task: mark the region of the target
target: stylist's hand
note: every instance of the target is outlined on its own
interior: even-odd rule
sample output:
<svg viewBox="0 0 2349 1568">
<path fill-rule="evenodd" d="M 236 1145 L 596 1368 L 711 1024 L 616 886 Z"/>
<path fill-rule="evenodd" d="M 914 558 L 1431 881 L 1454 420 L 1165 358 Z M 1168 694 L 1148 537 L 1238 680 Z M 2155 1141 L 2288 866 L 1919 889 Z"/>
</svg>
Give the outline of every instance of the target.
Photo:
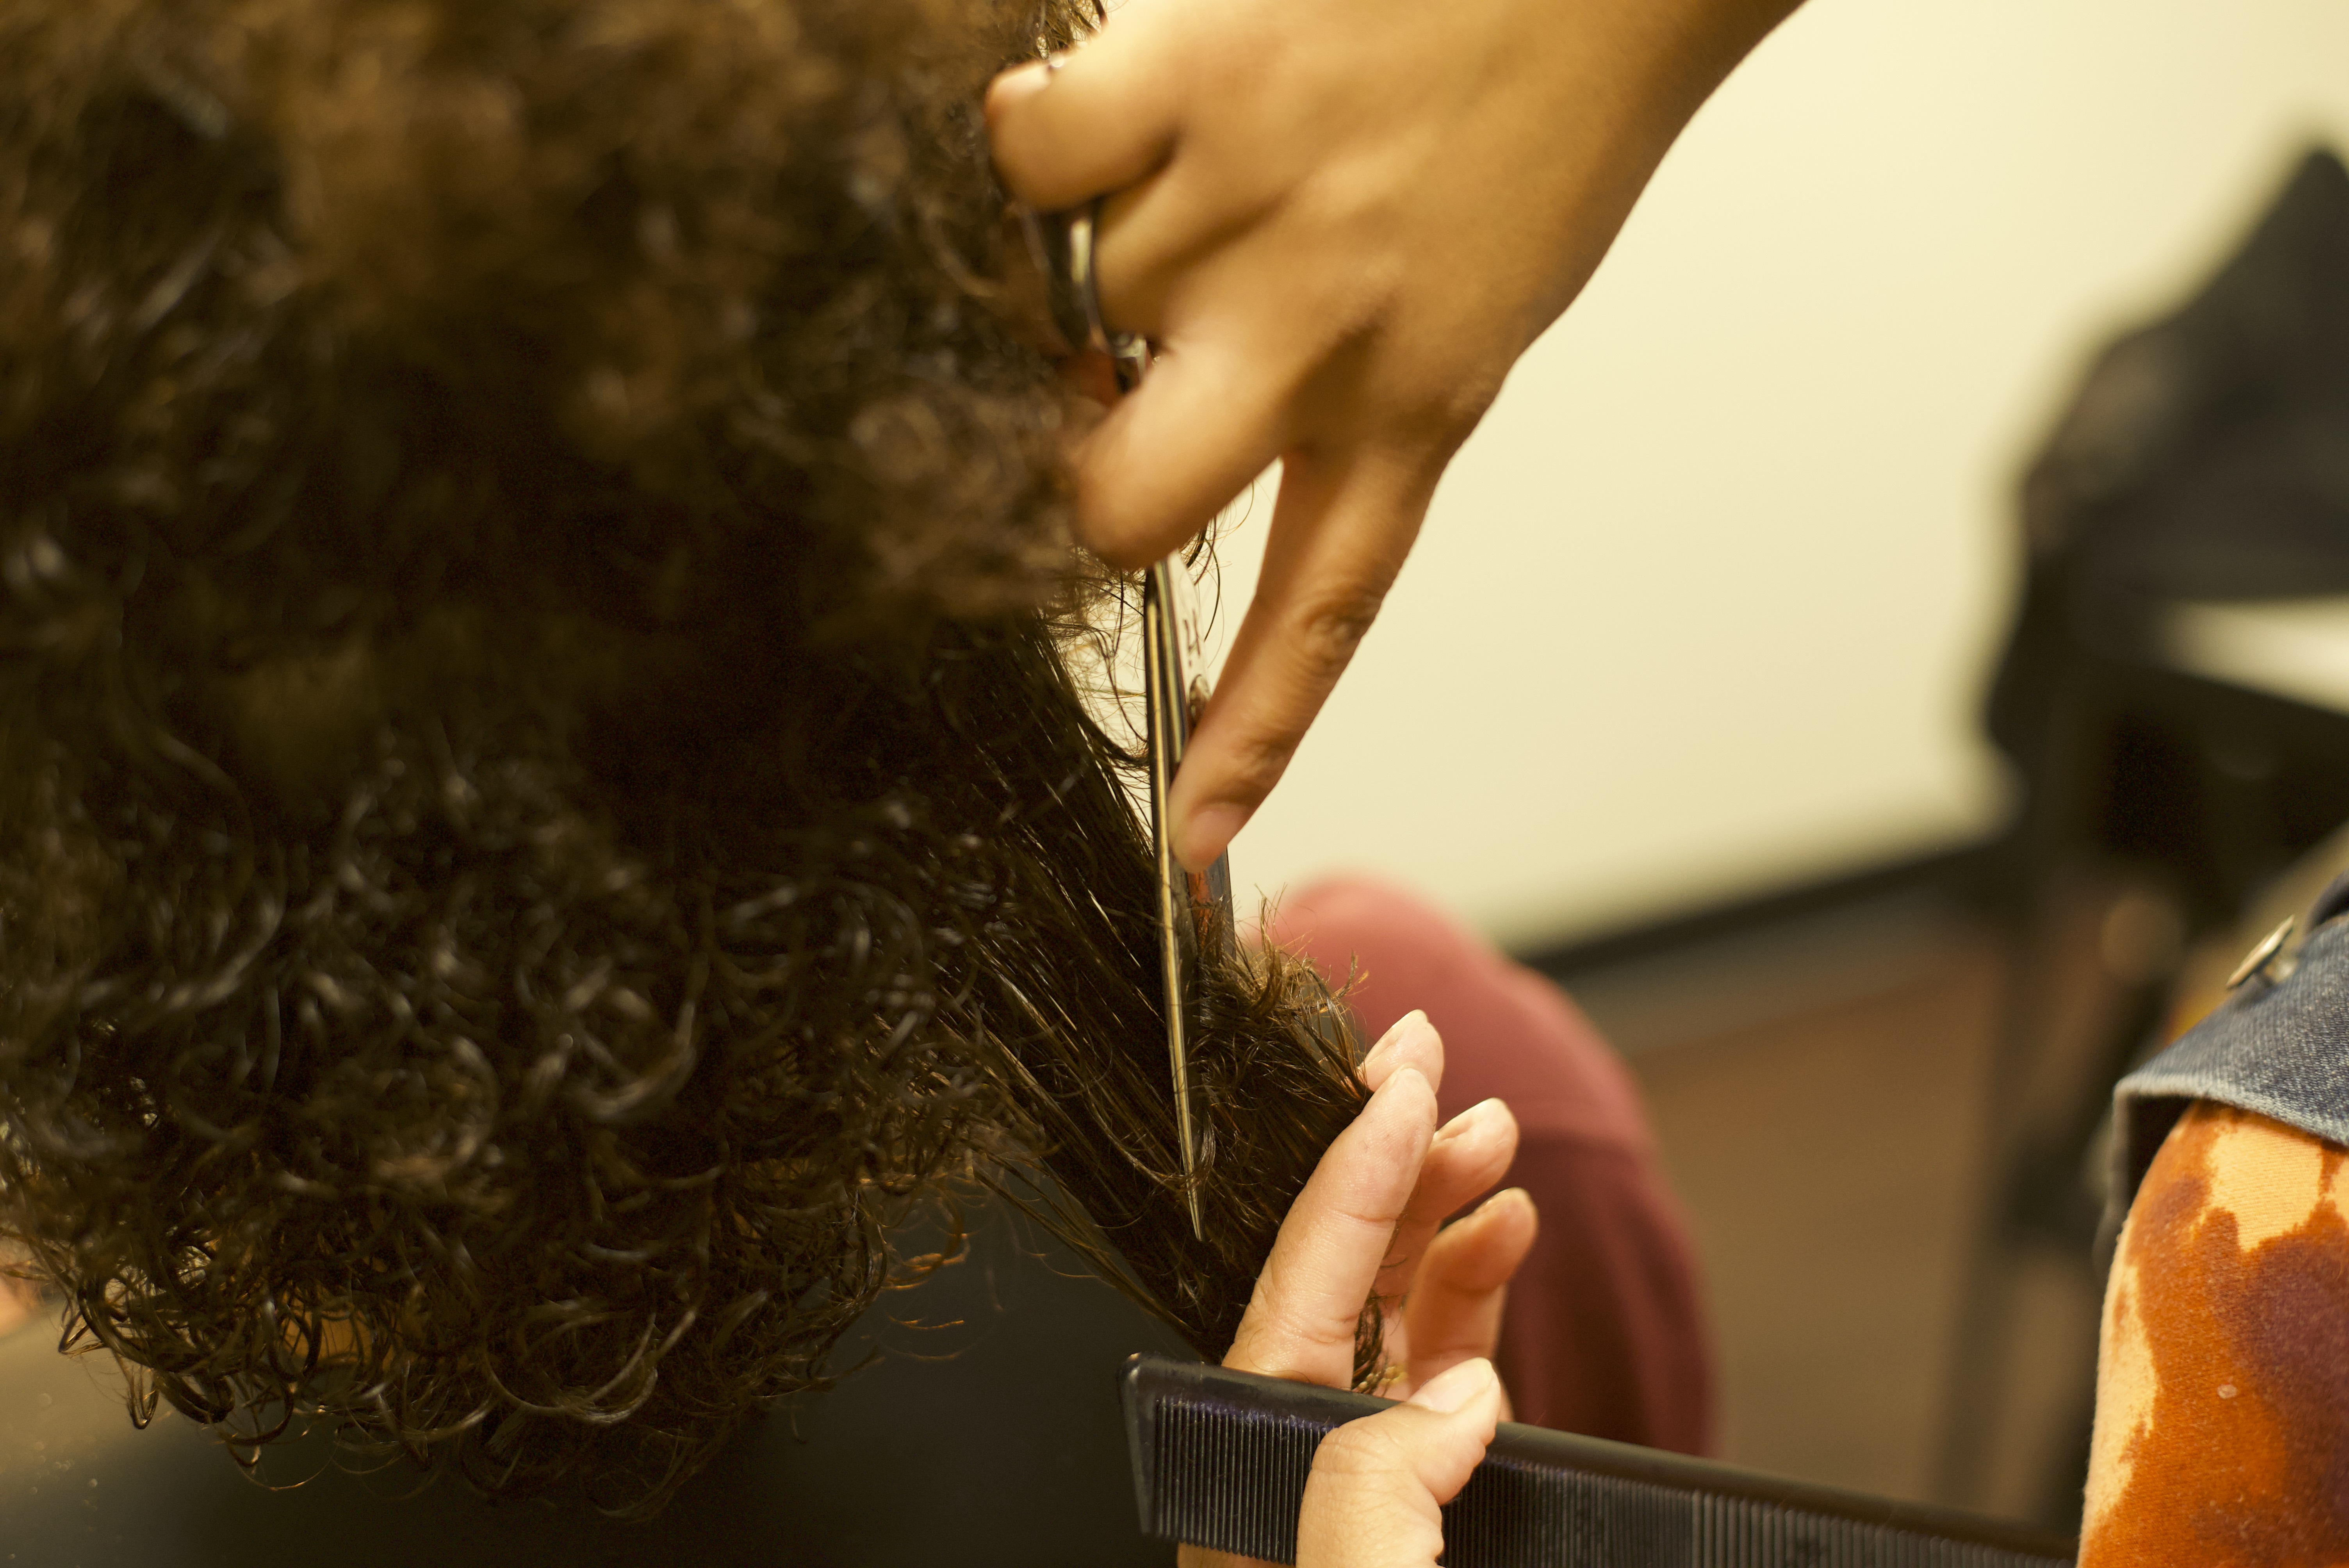
<svg viewBox="0 0 2349 1568">
<path fill-rule="evenodd" d="M 1443 1550 L 1440 1507 L 1458 1492 L 1483 1457 L 1504 1411 L 1503 1393 L 1489 1360 L 1462 1362 L 1417 1389 L 1405 1403 L 1340 1427 L 1321 1442 L 1307 1481 L 1298 1532 L 1297 1568 L 1433 1568 Z"/>
<path fill-rule="evenodd" d="M 1514 1158 L 1518 1129 L 1503 1101 L 1485 1100 L 1437 1129 L 1435 1091 L 1444 1069 L 1442 1041 L 1421 1012 L 1399 1020 L 1365 1059 L 1362 1075 L 1375 1091 L 1358 1119 L 1328 1150 L 1284 1221 L 1225 1365 L 1237 1369 L 1343 1388 L 1351 1381 L 1355 1330 L 1364 1302 L 1375 1289 L 1384 1302 L 1391 1396 L 1404 1398 L 1469 1361 L 1489 1358 L 1495 1344 L 1506 1283 L 1535 1239 L 1536 1217 L 1530 1199 L 1519 1189 L 1500 1193 L 1441 1232 L 1440 1222 L 1498 1180 Z M 1190 1568 L 1234 1562 L 1224 1555 L 1185 1547 L 1181 1561 Z M 1341 1466 L 1353 1449 L 1324 1448 Z M 1493 1397 L 1495 1420 L 1506 1410 L 1497 1387 Z"/>
<path fill-rule="evenodd" d="M 1079 529 L 1109 562 L 1137 567 L 1183 543 L 1277 457 L 1285 468 L 1258 589 L 1173 791 L 1174 847 L 1195 870 L 1213 861 L 1270 789 L 1375 615 L 1413 542 L 1439 475 L 1523 351 L 1579 292 L 1673 137 L 1727 71 L 1797 0 L 1133 0 L 1056 72 L 1030 64 L 996 78 L 987 105 L 998 168 L 1017 198 L 1049 211 L 1109 194 L 1098 272 L 1105 317 L 1161 346 L 1152 376 L 1087 437 L 1077 459 Z"/>
</svg>

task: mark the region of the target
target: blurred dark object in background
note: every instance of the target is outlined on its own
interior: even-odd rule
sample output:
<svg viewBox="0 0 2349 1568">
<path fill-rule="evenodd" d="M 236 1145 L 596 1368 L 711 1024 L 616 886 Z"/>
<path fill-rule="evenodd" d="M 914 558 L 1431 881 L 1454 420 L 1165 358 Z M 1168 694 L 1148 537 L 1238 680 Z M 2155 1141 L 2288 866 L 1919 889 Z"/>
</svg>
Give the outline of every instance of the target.
<svg viewBox="0 0 2349 1568">
<path fill-rule="evenodd" d="M 2184 675 L 2166 655 L 2164 626 L 2177 604 L 2349 593 L 2349 171 L 2330 150 L 2309 153 L 2243 247 L 2196 298 L 2169 318 L 2125 335 L 2101 353 L 2022 487 L 2027 566 L 2022 604 L 1988 700 L 1990 735 L 2013 758 L 2028 796 L 2024 812 L 2076 844 L 2083 828 L 2097 848 L 2173 864 L 2203 920 L 2230 920 L 2247 891 L 2349 815 L 2349 778 L 2329 766 L 2280 778 L 2286 757 L 2255 735 L 2273 716 L 2251 715 L 2215 738 L 2207 721 L 2168 721 L 2162 692 L 2148 705 L 2140 677 Z M 2280 785 L 2250 809 L 2233 786 L 2203 780 L 2198 759 L 2234 780 L 2255 775 Z M 2029 841 L 2021 876 L 2044 864 L 2043 843 Z M 2083 799 L 2083 783 L 2106 788 Z"/>
<path fill-rule="evenodd" d="M 2309 152 L 2245 244 L 2196 298 L 2168 318 L 2124 335 L 2103 351 L 2023 482 L 2023 507 L 2033 586 L 2062 592 L 2031 599 L 1992 701 L 1992 732 L 2010 748 L 2027 742 L 2028 665 L 2035 619 L 2054 612 L 2092 621 L 2142 602 L 2178 598 L 2252 598 L 2349 592 L 2349 171 L 2331 150 Z"/>
<path fill-rule="evenodd" d="M 2083 829 L 2097 848 L 2174 865 L 2203 921 L 2230 920 L 2249 890 L 2349 815 L 2349 777 L 2329 765 L 2280 776 L 2291 758 L 2258 733 L 2277 717 L 2251 713 L 2215 738 L 2207 722 L 2170 720 L 2164 690 L 2148 702 L 2143 677 L 2183 675 L 2166 655 L 2164 624 L 2178 603 L 2349 594 L 2349 171 L 2329 150 L 2308 154 L 2241 250 L 2196 298 L 2168 319 L 2127 334 L 2103 351 L 2023 484 L 2027 565 L 2022 604 L 1988 700 L 1989 733 L 2013 759 L 2028 796 L 2024 813 L 2076 845 Z M 2257 806 L 2242 800 L 2241 780 L 2271 783 Z M 2044 860 L 2033 841 L 2020 872 L 2026 881 Z"/>
</svg>

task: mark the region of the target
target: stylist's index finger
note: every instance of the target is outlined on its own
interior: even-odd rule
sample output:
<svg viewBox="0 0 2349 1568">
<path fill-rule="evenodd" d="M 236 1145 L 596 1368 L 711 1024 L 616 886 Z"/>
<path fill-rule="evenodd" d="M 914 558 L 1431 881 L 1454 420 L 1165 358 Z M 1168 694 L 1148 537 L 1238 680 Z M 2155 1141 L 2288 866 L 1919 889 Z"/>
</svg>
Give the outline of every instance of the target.
<svg viewBox="0 0 2349 1568">
<path fill-rule="evenodd" d="M 1435 1093 L 1416 1068 L 1403 1068 L 1388 1079 L 1352 1124 L 1328 1149 L 1281 1227 L 1226 1363 L 1230 1368 L 1343 1387 L 1350 1381 L 1356 1326 L 1414 1187 L 1436 1124 Z"/>
<path fill-rule="evenodd" d="M 1170 798 L 1174 851 L 1185 865 L 1196 871 L 1211 865 L 1276 785 L 1381 608 L 1423 518 L 1431 483 L 1375 458 L 1303 461 L 1292 456 L 1284 469 L 1262 573 L 1199 729 L 1188 744 Z"/>
</svg>

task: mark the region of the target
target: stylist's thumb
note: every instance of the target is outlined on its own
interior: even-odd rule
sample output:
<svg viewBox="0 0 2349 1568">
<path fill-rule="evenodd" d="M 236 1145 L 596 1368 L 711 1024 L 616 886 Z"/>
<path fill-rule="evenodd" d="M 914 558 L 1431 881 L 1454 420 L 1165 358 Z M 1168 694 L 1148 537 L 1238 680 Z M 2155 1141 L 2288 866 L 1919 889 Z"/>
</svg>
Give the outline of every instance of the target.
<svg viewBox="0 0 2349 1568">
<path fill-rule="evenodd" d="M 1501 1415 L 1501 1389 L 1490 1362 L 1480 1358 L 1457 1364 L 1423 1386 L 1404 1403 L 1339 1428 L 1320 1443 L 1305 1490 L 1298 1539 L 1297 1568 L 1433 1568 L 1443 1551 L 1440 1505 L 1454 1497 L 1482 1459 Z"/>
</svg>

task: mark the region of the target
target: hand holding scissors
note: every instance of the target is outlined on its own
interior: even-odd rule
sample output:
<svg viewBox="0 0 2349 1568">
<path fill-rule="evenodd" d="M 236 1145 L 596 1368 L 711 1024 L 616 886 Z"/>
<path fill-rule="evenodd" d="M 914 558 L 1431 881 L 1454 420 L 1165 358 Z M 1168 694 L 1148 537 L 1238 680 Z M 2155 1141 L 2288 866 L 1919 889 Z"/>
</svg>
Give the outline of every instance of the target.
<svg viewBox="0 0 2349 1568">
<path fill-rule="evenodd" d="M 998 77 L 987 101 L 997 165 L 1015 197 L 1041 211 L 1100 211 L 1090 239 L 1102 323 L 1153 346 L 1156 368 L 1086 438 L 1077 459 L 1079 528 L 1086 542 L 1111 563 L 1135 568 L 1175 551 L 1276 458 L 1284 469 L 1259 584 L 1168 804 L 1181 862 L 1207 867 L 1271 789 L 1371 624 L 1413 542 L 1438 479 L 1522 352 L 1580 291 L 1670 142 L 1712 88 L 1796 0 L 1132 0 L 1080 49 Z"/>
</svg>

